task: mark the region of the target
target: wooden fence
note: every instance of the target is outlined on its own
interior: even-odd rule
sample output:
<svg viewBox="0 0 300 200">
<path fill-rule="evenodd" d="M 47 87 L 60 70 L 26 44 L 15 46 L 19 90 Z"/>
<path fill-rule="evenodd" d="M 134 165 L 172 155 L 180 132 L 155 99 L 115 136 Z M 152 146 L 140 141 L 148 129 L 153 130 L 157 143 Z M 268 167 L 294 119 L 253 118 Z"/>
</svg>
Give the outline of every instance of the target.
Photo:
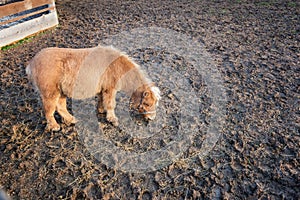
<svg viewBox="0 0 300 200">
<path fill-rule="evenodd" d="M 10 44 L 47 29 L 56 26 L 58 22 L 57 14 L 54 0 L 24 0 L 22 1 L 14 1 L 10 3 L 6 1 L 0 1 L 0 47 L 2 47 Z"/>
</svg>

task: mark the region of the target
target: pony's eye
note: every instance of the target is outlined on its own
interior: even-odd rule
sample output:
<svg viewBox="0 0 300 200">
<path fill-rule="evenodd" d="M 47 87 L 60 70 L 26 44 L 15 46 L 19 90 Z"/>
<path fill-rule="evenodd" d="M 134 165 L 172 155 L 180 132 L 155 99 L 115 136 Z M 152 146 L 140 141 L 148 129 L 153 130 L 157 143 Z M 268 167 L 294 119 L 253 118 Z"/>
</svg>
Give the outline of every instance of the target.
<svg viewBox="0 0 300 200">
<path fill-rule="evenodd" d="M 143 93 L 143 97 L 148 97 L 150 93 L 147 91 L 146 91 Z"/>
<path fill-rule="evenodd" d="M 143 104 L 145 107 L 149 107 L 151 105 L 147 103 L 143 103 Z"/>
</svg>

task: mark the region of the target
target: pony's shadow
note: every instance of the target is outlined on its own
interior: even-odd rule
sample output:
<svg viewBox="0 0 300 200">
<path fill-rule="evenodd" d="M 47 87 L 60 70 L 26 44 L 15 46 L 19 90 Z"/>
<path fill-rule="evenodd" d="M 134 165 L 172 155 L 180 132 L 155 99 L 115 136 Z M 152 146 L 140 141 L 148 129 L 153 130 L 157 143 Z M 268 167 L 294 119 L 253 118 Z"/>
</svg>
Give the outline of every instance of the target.
<svg viewBox="0 0 300 200">
<path fill-rule="evenodd" d="M 136 125 L 141 126 L 147 127 L 149 124 L 149 120 L 147 120 L 141 115 L 137 114 L 132 111 L 129 111 L 130 121 Z M 106 117 L 106 113 L 97 113 L 98 123 L 105 124 L 110 125 L 108 126 L 114 127 L 110 122 L 107 121 Z M 120 128 L 120 126 L 119 126 L 114 128 Z M 121 125 L 125 125 L 127 124 L 123 124 Z"/>
</svg>

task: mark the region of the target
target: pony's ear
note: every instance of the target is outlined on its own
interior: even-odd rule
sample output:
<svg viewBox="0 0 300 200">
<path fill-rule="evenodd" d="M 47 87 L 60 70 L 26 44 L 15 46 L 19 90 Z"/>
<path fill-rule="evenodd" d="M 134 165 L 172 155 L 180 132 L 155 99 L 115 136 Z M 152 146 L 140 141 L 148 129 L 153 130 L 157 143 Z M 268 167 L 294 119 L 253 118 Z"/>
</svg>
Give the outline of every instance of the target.
<svg viewBox="0 0 300 200">
<path fill-rule="evenodd" d="M 143 97 L 147 97 L 151 94 L 150 93 L 149 91 L 145 91 L 143 94 Z"/>
</svg>

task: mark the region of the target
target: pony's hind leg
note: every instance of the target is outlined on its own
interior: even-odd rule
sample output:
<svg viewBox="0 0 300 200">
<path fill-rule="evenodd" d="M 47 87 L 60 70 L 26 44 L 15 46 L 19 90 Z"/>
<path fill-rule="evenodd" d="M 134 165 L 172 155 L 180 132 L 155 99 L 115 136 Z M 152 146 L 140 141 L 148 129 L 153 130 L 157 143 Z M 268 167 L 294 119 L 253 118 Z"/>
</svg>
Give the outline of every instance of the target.
<svg viewBox="0 0 300 200">
<path fill-rule="evenodd" d="M 68 112 L 67 107 L 66 96 L 60 96 L 57 102 L 56 109 L 59 114 L 60 114 L 63 119 L 63 122 L 68 125 L 74 124 L 78 121 Z"/>
<path fill-rule="evenodd" d="M 43 106 L 45 114 L 46 119 L 47 121 L 47 125 L 46 130 L 53 131 L 58 131 L 60 130 L 60 126 L 56 121 L 54 117 L 54 113 L 56 109 L 56 105 L 58 101 L 59 96 L 57 95 L 58 96 L 48 97 L 42 97 Z"/>
<path fill-rule="evenodd" d="M 102 114 L 105 113 L 103 98 L 103 93 L 101 92 L 97 95 L 98 99 L 98 103 L 97 107 L 98 113 Z"/>
</svg>

